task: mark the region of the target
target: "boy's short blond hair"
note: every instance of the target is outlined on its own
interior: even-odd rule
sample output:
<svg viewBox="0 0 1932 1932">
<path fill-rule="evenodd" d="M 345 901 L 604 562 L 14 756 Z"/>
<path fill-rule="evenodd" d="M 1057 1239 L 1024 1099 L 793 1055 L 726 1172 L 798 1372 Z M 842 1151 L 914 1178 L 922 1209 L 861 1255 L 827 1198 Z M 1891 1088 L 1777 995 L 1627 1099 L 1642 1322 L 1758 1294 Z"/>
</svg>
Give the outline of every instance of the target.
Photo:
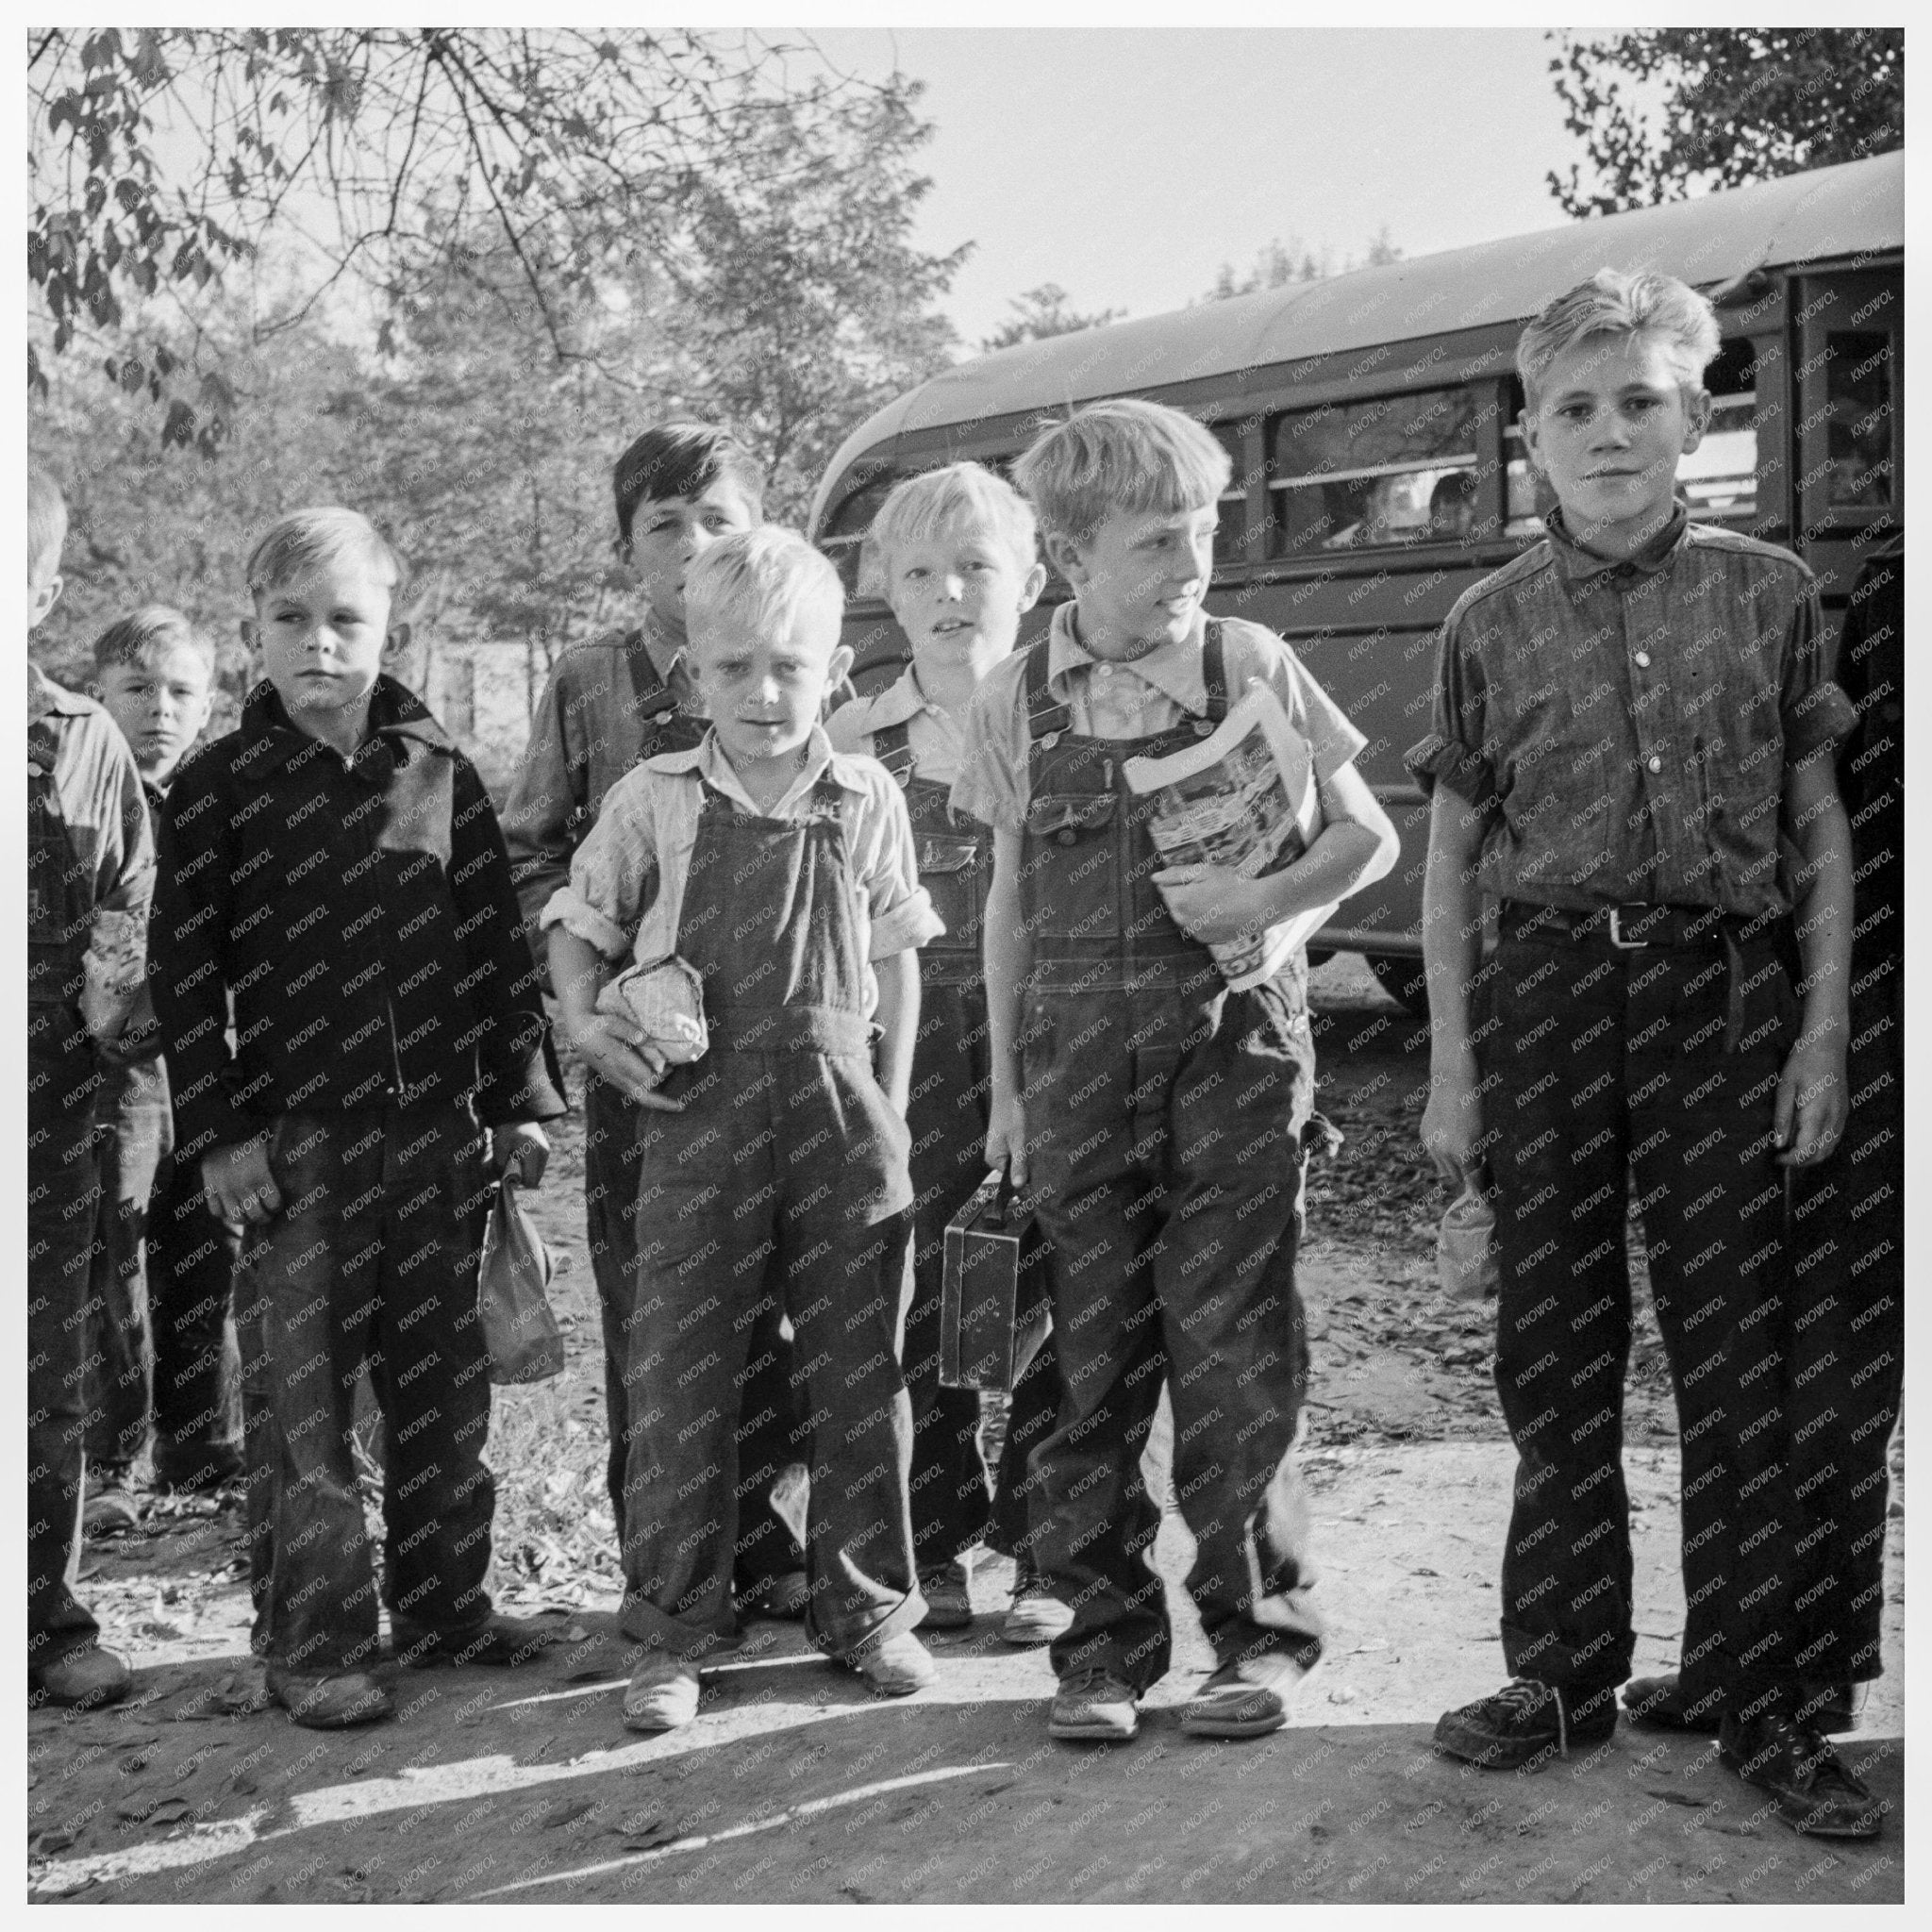
<svg viewBox="0 0 1932 1932">
<path fill-rule="evenodd" d="M 1652 272 L 1622 272 L 1607 267 L 1554 300 L 1524 329 L 1515 354 L 1528 408 L 1536 408 L 1540 380 L 1558 356 L 1591 336 L 1649 334 L 1660 338 L 1679 370 L 1685 390 L 1700 388 L 1704 371 L 1718 352 L 1722 334 L 1713 307 L 1706 297 L 1676 277 Z"/>
<path fill-rule="evenodd" d="M 251 597 L 258 598 L 283 587 L 315 567 L 358 551 L 390 572 L 391 601 L 400 597 L 408 582 L 408 566 L 403 557 L 363 514 L 341 507 L 310 506 L 290 513 L 274 524 L 256 542 L 245 566 L 246 588 Z"/>
<path fill-rule="evenodd" d="M 1180 513 L 1214 504 L 1227 487 L 1234 466 L 1224 448 L 1204 426 L 1181 411 L 1140 399 L 1121 398 L 1091 405 L 1042 433 L 1014 463 L 1013 481 L 1033 505 L 1044 530 L 1077 543 L 1087 541 L 1110 514 Z"/>
<path fill-rule="evenodd" d="M 897 484 L 884 500 L 868 532 L 861 575 L 889 581 L 893 555 L 900 546 L 928 541 L 967 525 L 987 528 L 1008 551 L 1023 575 L 1038 562 L 1038 534 L 1033 508 L 1008 482 L 978 462 L 961 461 L 920 474 Z"/>
<path fill-rule="evenodd" d="M 147 605 L 109 625 L 95 641 L 92 651 L 97 671 L 119 665 L 138 665 L 149 658 L 184 648 L 200 659 L 212 678 L 218 661 L 214 641 L 179 610 L 162 604 Z"/>
<path fill-rule="evenodd" d="M 684 594 L 687 631 L 692 635 L 710 622 L 736 622 L 757 636 L 769 637 L 802 623 L 828 631 L 827 652 L 838 644 L 845 596 L 836 567 L 794 528 L 769 525 L 724 537 L 699 554 L 685 575 Z"/>
<path fill-rule="evenodd" d="M 30 463 L 28 475 L 27 558 L 28 586 L 41 587 L 58 574 L 68 526 L 68 512 L 62 492 L 52 475 L 37 463 Z"/>
</svg>

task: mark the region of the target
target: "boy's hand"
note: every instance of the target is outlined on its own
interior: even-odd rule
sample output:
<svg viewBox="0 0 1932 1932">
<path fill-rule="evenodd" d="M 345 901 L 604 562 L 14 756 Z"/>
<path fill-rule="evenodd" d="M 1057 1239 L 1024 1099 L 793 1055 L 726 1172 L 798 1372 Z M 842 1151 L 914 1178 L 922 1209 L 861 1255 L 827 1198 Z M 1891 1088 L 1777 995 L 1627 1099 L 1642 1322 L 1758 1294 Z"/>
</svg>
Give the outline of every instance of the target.
<svg viewBox="0 0 1932 1932">
<path fill-rule="evenodd" d="M 1268 883 L 1251 879 L 1231 868 L 1205 863 L 1167 867 L 1151 874 L 1175 922 L 1193 939 L 1208 945 L 1250 938 L 1274 921 L 1274 904 Z"/>
<path fill-rule="evenodd" d="M 1834 1036 L 1820 1030 L 1804 1032 L 1783 1064 L 1775 1099 L 1774 1124 L 1777 1164 L 1794 1167 L 1814 1165 L 1824 1160 L 1837 1145 L 1848 1118 L 1845 1052 L 1841 1034 Z"/>
<path fill-rule="evenodd" d="M 259 1137 L 218 1149 L 202 1158 L 202 1174 L 209 1208 L 216 1216 L 227 1223 L 264 1224 L 281 1210 L 283 1202 L 267 1158 L 265 1138 Z"/>
<path fill-rule="evenodd" d="M 1465 1174 L 1477 1163 L 1482 1134 L 1480 1096 L 1474 1060 L 1468 1064 L 1432 1071 L 1430 1093 L 1421 1124 L 1421 1139 L 1441 1177 L 1459 1187 Z"/>
<path fill-rule="evenodd" d="M 565 1041 L 593 1072 L 641 1106 L 657 1110 L 682 1111 L 684 1103 L 657 1092 L 656 1082 L 662 1077 L 668 1063 L 659 1050 L 648 1043 L 642 1030 L 621 1019 L 598 1012 L 575 1010 L 566 1003 L 558 1008 L 558 1026 Z"/>
<path fill-rule="evenodd" d="M 490 1162 L 492 1174 L 500 1179 L 514 1167 L 519 1184 L 531 1190 L 541 1186 L 551 1148 L 543 1129 L 535 1123 L 512 1123 L 491 1130 Z"/>
<path fill-rule="evenodd" d="M 1024 1103 L 1017 1094 L 1008 1095 L 995 1091 L 991 1100 L 985 1155 L 990 1168 L 1006 1170 L 1013 1189 L 1024 1189 L 1028 1179 Z"/>
</svg>

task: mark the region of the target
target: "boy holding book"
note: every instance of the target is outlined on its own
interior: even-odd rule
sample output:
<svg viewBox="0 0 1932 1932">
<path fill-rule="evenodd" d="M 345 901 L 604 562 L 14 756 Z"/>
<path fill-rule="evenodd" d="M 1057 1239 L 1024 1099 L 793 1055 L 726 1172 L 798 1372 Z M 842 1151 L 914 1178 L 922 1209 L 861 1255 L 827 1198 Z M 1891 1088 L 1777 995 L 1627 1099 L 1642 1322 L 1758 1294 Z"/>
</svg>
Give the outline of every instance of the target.
<svg viewBox="0 0 1932 1932">
<path fill-rule="evenodd" d="M 1307 1355 L 1293 1267 L 1313 1078 L 1304 953 L 1250 991 L 1229 991 L 1208 948 L 1345 897 L 1393 864 L 1395 835 L 1352 763 L 1364 741 L 1272 632 L 1203 613 L 1227 455 L 1202 426 L 1174 409 L 1129 399 L 1092 406 L 1041 435 L 1015 467 L 1056 564 L 1075 592 L 1041 641 L 990 672 L 974 698 L 954 805 L 995 827 L 995 873 L 984 927 L 993 1081 L 988 1158 L 1039 1193 L 1063 1391 L 1057 1430 L 1032 1456 L 1041 1570 L 1076 1614 L 1049 1653 L 1059 1683 L 1048 1728 L 1056 1738 L 1122 1742 L 1137 1733 L 1139 1698 L 1168 1668 L 1171 1632 L 1151 1549 L 1158 1520 L 1139 1466 L 1165 1371 L 1174 1412 L 1174 1484 L 1198 1552 L 1188 1584 L 1219 1662 L 1182 1720 L 1194 1735 L 1250 1738 L 1276 1728 L 1323 1647 L 1294 1454 Z M 1309 748 L 1325 826 L 1299 860 L 1257 880 L 1220 867 L 1164 867 L 1123 769 L 1127 758 L 1166 754 L 1210 732 L 1253 678 L 1266 679 Z"/>
</svg>

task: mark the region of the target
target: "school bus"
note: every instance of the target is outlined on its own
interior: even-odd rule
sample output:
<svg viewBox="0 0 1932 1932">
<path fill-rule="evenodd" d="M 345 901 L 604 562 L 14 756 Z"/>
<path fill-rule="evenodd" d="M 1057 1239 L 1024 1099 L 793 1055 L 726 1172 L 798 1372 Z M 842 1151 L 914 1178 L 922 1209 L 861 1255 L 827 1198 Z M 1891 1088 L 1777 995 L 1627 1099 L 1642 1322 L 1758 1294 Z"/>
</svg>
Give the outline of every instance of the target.
<svg viewBox="0 0 1932 1932">
<path fill-rule="evenodd" d="M 1458 594 L 1538 538 L 1546 503 L 1524 453 L 1513 351 L 1523 325 L 1552 298 L 1602 267 L 1661 269 L 1703 289 L 1718 306 L 1724 344 L 1706 379 L 1716 399 L 1711 429 L 1679 473 L 1691 511 L 1795 549 L 1817 572 L 1833 636 L 1862 558 L 1903 525 L 1904 156 L 1898 152 L 1735 190 L 1020 345 L 950 368 L 876 411 L 836 453 L 814 496 L 809 533 L 842 571 L 860 689 L 892 677 L 908 648 L 872 580 L 862 539 L 884 494 L 899 477 L 966 458 L 1003 471 L 1041 427 L 1083 402 L 1133 393 L 1186 409 L 1213 430 L 1234 461 L 1223 504 L 1208 610 L 1248 617 L 1278 632 L 1370 739 L 1359 766 L 1403 837 L 1403 860 L 1389 877 L 1349 901 L 1318 946 L 1358 950 L 1403 1004 L 1421 1011 L 1420 918 L 1427 809 L 1400 759 L 1427 728 L 1437 628 Z M 1056 577 L 1022 638 L 1030 641 L 1068 588 Z"/>
</svg>

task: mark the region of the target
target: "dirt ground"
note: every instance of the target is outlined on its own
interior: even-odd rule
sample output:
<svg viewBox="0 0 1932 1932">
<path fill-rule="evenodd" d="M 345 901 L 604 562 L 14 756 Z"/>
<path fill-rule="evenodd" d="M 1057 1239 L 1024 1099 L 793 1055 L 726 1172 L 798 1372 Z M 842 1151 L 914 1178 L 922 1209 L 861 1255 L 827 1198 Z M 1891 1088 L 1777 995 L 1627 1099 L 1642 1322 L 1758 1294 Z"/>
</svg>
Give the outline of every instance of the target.
<svg viewBox="0 0 1932 1932">
<path fill-rule="evenodd" d="M 1433 1233 L 1444 1201 L 1414 1143 L 1427 1061 L 1419 1032 L 1347 955 L 1319 972 L 1322 1107 L 1347 1137 L 1341 1154 L 1312 1178 L 1302 1280 L 1317 1363 L 1307 1465 L 1332 1649 L 1286 1731 L 1240 1745 L 1184 1739 L 1177 1708 L 1211 1659 L 1180 1584 L 1192 1551 L 1178 1516 L 1166 1517 L 1156 1552 L 1175 1620 L 1174 1659 L 1131 1747 L 1096 1751 L 1046 1739 L 1047 1660 L 997 1641 L 1012 1565 L 982 1553 L 974 1569 L 975 1626 L 931 1639 L 941 1682 L 914 1700 L 885 1704 L 807 1648 L 795 1625 L 758 1623 L 748 1651 L 708 1679 L 699 1719 L 674 1736 L 638 1739 L 618 1722 L 626 1650 L 614 1626 L 615 1564 L 602 1488 L 601 1347 L 582 1239 L 580 1146 L 566 1133 L 534 1208 L 561 1269 L 552 1291 L 573 1358 L 556 1384 L 500 1393 L 491 1458 L 499 1477 L 496 1594 L 506 1612 L 537 1619 L 555 1641 L 525 1670 L 407 1672 L 389 1665 L 398 1719 L 348 1734 L 302 1731 L 263 1703 L 233 1511 L 171 1510 L 157 1498 L 133 1534 L 87 1546 L 83 1591 L 138 1672 L 134 1701 L 102 1714 L 36 1713 L 28 1718 L 28 1896 L 82 1902 L 639 1901 L 670 1903 L 992 1901 L 1898 1902 L 1903 1894 L 1903 1457 L 1897 1449 L 1888 1561 L 1887 1677 L 1869 1688 L 1858 1731 L 1840 1747 L 1893 1807 L 1884 1840 L 1857 1847 L 1796 1839 L 1716 1761 L 1713 1743 L 1620 1727 L 1610 1744 L 1530 1776 L 1485 1775 L 1433 1757 L 1426 1741 L 1437 1713 L 1500 1682 L 1494 1580 L 1513 1463 L 1489 1383 L 1490 1309 L 1446 1298 L 1435 1281 Z M 1684 1601 L 1676 1568 L 1675 1449 L 1668 1389 L 1639 1275 L 1641 1325 L 1629 1380 L 1628 1458 L 1637 1553 L 1640 1674 L 1673 1662 Z"/>
</svg>

